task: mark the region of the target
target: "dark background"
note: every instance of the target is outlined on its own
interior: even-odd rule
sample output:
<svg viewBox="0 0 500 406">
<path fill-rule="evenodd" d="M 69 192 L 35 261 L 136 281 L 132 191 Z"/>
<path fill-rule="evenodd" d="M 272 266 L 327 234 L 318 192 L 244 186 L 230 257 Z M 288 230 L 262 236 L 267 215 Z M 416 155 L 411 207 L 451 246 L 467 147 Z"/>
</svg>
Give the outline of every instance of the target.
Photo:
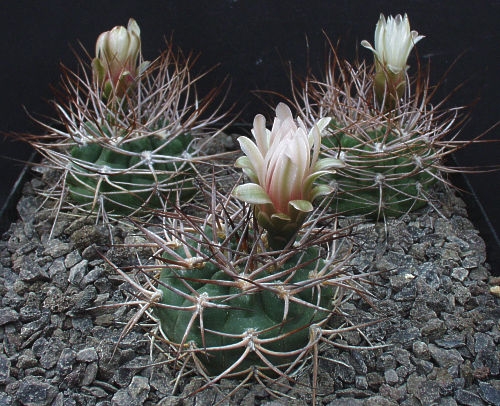
<svg viewBox="0 0 500 406">
<path fill-rule="evenodd" d="M 440 95 L 444 96 L 462 83 L 467 82 L 452 100 L 450 106 L 466 105 L 480 98 L 473 110 L 470 121 L 462 132 L 463 139 L 470 139 L 485 131 L 500 119 L 499 95 L 500 89 L 500 4 L 499 0 L 453 1 L 418 0 L 403 2 L 388 1 L 320 0 L 249 0 L 93 1 L 46 0 L 42 2 L 19 0 L 0 2 L 0 46 L 2 58 L 0 70 L 1 94 L 0 132 L 37 132 L 41 131 L 28 119 L 23 107 L 38 115 L 53 115 L 46 101 L 52 97 L 50 86 L 58 82 L 60 62 L 72 68 L 77 66 L 71 48 L 79 49 L 79 42 L 92 53 L 97 35 L 117 25 L 126 25 L 129 17 L 135 17 L 141 28 L 143 52 L 146 59 L 154 59 L 164 46 L 164 38 L 173 35 L 174 43 L 185 51 L 202 52 L 197 67 L 201 70 L 221 64 L 207 82 L 206 87 L 214 86 L 228 74 L 232 82 L 229 100 L 244 110 L 239 120 L 250 123 L 255 113 L 268 111 L 252 93 L 257 88 L 289 94 L 288 63 L 292 62 L 295 73 L 304 74 L 307 64 L 317 73 L 321 73 L 325 52 L 325 32 L 333 41 L 341 40 L 340 55 L 351 60 L 358 54 L 362 58 L 372 58 L 371 53 L 358 45 L 364 38 L 373 43 L 374 28 L 380 14 L 408 13 L 412 28 L 426 36 L 417 46 L 419 57 L 425 63 L 431 61 L 433 82 L 437 82 L 457 57 L 462 56 L 441 87 Z M 500 228 L 500 198 L 499 173 L 484 173 L 456 179 L 457 183 L 467 186 L 472 192 L 466 195 L 472 220 L 480 229 L 489 246 L 489 258 L 494 267 L 500 268 L 500 243 L 496 234 Z M 31 151 L 23 144 L 0 139 L 0 208 L 4 207 L 23 167 L 22 161 L 30 157 Z M 469 166 L 486 166 L 500 163 L 500 144 L 483 144 L 470 147 L 455 156 L 459 164 Z M 4 210 L 1 225 L 5 228 L 16 211 Z M 487 138 L 500 140 L 500 127 L 489 132 Z"/>
</svg>

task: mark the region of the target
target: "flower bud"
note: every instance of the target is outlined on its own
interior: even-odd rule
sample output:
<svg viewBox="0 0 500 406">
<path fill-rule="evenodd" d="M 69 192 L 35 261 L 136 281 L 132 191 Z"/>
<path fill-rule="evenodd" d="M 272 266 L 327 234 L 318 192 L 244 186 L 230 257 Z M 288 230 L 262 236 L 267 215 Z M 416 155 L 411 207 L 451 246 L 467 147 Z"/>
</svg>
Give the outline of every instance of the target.
<svg viewBox="0 0 500 406">
<path fill-rule="evenodd" d="M 138 65 L 138 60 L 141 50 L 140 29 L 135 20 L 131 18 L 128 23 L 127 29 L 122 26 L 117 26 L 110 30 L 99 35 L 96 44 L 96 56 L 93 62 L 94 79 L 103 87 L 105 96 L 108 96 L 111 91 L 118 97 L 122 97 L 138 76 L 140 69 Z"/>
</svg>

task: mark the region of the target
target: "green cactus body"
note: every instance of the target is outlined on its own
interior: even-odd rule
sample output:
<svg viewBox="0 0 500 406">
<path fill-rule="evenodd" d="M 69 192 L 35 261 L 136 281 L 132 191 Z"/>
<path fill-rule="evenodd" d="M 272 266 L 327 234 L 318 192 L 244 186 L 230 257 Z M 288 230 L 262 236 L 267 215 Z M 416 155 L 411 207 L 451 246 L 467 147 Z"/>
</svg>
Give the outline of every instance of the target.
<svg viewBox="0 0 500 406">
<path fill-rule="evenodd" d="M 187 164 L 182 167 L 182 160 L 176 161 L 167 157 L 181 157 L 183 153 L 187 152 L 192 138 L 190 134 L 186 133 L 178 136 L 170 141 L 155 135 L 129 140 L 124 140 L 120 145 L 111 146 L 100 137 L 99 141 L 80 146 L 73 146 L 70 152 L 73 160 L 68 179 L 70 195 L 74 201 L 88 208 L 93 206 L 96 196 L 102 196 L 105 210 L 115 214 L 126 215 L 136 211 L 143 206 L 149 208 L 161 208 L 161 201 L 158 194 L 168 194 L 168 188 L 173 190 L 181 189 L 181 198 L 186 199 L 192 197 L 194 190 L 192 179 L 192 172 Z M 144 154 L 152 154 L 150 159 Z"/>
<path fill-rule="evenodd" d="M 252 289 L 245 291 L 230 282 L 242 282 L 211 262 L 206 262 L 201 268 L 174 270 L 166 268 L 161 272 L 159 288 L 163 291 L 161 305 L 178 306 L 174 309 L 160 306 L 155 309 L 163 330 L 170 341 L 177 344 L 192 345 L 202 352 L 206 350 L 207 356 L 200 358 L 209 374 L 214 375 L 221 373 L 236 363 L 245 351 L 245 347 L 217 350 L 212 349 L 236 344 L 242 341 L 241 337 L 253 330 L 260 340 L 268 340 L 262 346 L 274 354 L 266 354 L 266 358 L 275 366 L 283 365 L 292 361 L 294 357 L 287 352 L 300 350 L 306 347 L 309 341 L 309 326 L 329 318 L 336 289 L 330 285 L 311 280 L 311 270 L 324 266 L 324 260 L 318 258 L 319 252 L 318 248 L 310 248 L 304 253 L 296 253 L 278 268 L 273 268 L 273 273 L 287 271 L 279 279 L 271 278 L 268 283 L 244 283 Z M 191 297 L 205 295 L 210 302 L 217 305 L 225 305 L 221 308 L 207 307 L 203 310 L 203 326 L 200 325 L 200 318 L 196 318 L 194 325 L 190 326 L 190 322 L 193 316 L 193 301 L 178 293 L 182 292 Z M 290 300 L 285 317 L 285 301 L 275 288 L 282 287 L 290 288 L 306 281 L 312 281 L 311 287 L 296 292 L 294 297 L 302 303 Z M 266 367 L 256 353 L 250 353 L 233 372 L 240 372 L 252 367 Z M 259 275 L 259 278 L 267 277 L 271 271 L 264 271 L 267 275 Z M 300 264 L 308 264 L 301 268 Z"/>
<path fill-rule="evenodd" d="M 333 127 L 334 135 L 323 137 L 323 144 L 332 155 L 341 154 L 346 166 L 338 170 L 336 177 L 329 179 L 336 184 L 338 191 L 338 198 L 333 201 L 334 208 L 337 212 L 351 215 L 365 215 L 377 219 L 383 215 L 393 217 L 421 208 L 427 204 L 426 195 L 436 180 L 436 169 L 432 166 L 436 160 L 436 154 L 431 145 L 421 138 L 402 138 L 396 133 L 385 128 L 369 129 L 361 136 L 353 136 Z"/>
</svg>

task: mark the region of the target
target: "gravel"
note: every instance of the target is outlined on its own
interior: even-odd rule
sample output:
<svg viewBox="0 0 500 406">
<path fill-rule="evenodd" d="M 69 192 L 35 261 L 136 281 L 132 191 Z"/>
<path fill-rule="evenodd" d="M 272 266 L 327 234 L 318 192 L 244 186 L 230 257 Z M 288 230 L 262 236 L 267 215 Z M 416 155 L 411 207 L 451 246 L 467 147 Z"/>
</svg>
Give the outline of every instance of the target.
<svg viewBox="0 0 500 406">
<path fill-rule="evenodd" d="M 141 242 L 141 238 L 125 225 L 113 225 L 110 229 L 67 213 L 60 214 L 49 239 L 54 220 L 50 211 L 39 210 L 40 200 L 32 190 L 42 181 L 34 180 L 27 185 L 18 206 L 21 219 L 13 223 L 0 242 L 0 405 L 121 405 L 210 405 L 215 403 L 246 405 L 302 405 L 310 403 L 311 370 L 306 368 L 289 388 L 279 387 L 285 398 L 272 398 L 261 385 L 251 383 L 224 401 L 224 396 L 234 388 L 235 381 L 223 380 L 219 386 L 188 396 L 204 385 L 204 380 L 194 374 L 182 376 L 174 392 L 175 371 L 147 333 L 152 327 L 146 317 L 126 335 L 122 336 L 123 327 L 137 310 L 122 305 L 130 296 L 130 288 L 102 257 L 101 253 L 121 267 L 137 263 L 137 250 L 125 249 L 118 244 Z M 379 322 L 336 338 L 337 342 L 350 346 L 386 345 L 382 348 L 347 350 L 334 347 L 323 348 L 318 381 L 319 405 L 389 405 L 500 405 L 500 298 L 489 291 L 500 282 L 490 274 L 483 240 L 469 220 L 463 202 L 452 193 L 443 193 L 440 213 L 429 208 L 382 225 L 364 224 L 352 238 L 360 249 L 353 262 L 359 269 L 370 269 L 370 303 L 356 296 L 342 307 L 353 323 Z"/>
</svg>

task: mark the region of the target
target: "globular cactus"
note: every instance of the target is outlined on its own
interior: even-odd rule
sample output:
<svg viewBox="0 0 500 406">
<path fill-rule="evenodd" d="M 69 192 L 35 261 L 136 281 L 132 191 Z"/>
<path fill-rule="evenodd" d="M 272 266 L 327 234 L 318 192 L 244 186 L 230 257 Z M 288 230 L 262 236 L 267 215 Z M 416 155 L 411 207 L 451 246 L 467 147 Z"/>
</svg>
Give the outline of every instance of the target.
<svg viewBox="0 0 500 406">
<path fill-rule="evenodd" d="M 147 283 L 139 286 L 120 269 L 120 274 L 137 287 L 138 295 L 142 297 L 142 312 L 151 308 L 165 342 L 175 350 L 175 359 L 180 362 L 191 361 L 208 381 L 205 388 L 225 377 L 246 376 L 243 383 L 253 376 L 258 379 L 283 377 L 289 379 L 312 357 L 317 373 L 319 345 L 341 331 L 328 325 L 329 320 L 342 314 L 336 309 L 351 293 L 364 291 L 356 281 L 362 275 L 354 275 L 347 263 L 350 250 L 338 242 L 346 230 L 336 230 L 335 214 L 327 214 L 328 204 L 313 206 L 312 202 L 321 196 L 328 201 L 329 186 L 316 186 L 317 178 L 331 173 L 341 164 L 335 159 L 319 159 L 320 129 L 329 122 L 324 120 L 308 129 L 301 120 L 294 120 L 288 107 L 282 103 L 277 106 L 273 129 L 267 131 L 263 115 L 255 116 L 253 131 L 255 142 L 246 137 L 238 138 L 245 156 L 240 157 L 236 164 L 248 176 L 250 183 L 236 185 L 229 196 L 217 189 L 214 183 L 204 188 L 209 207 L 197 205 L 191 217 L 180 211 L 164 213 L 163 229 L 158 230 L 158 225 L 140 226 L 147 238 L 154 243 L 158 271 L 154 273 L 150 267 L 145 266 L 142 272 L 150 277 Z"/>
<path fill-rule="evenodd" d="M 313 122 L 325 117 L 331 118 L 330 125 L 322 134 L 323 152 L 326 156 L 338 158 L 346 164 L 329 183 L 337 190 L 337 197 L 332 206 L 338 213 L 350 215 L 366 215 L 375 219 L 381 219 L 385 216 L 397 217 L 432 202 L 433 185 L 437 182 L 448 184 L 446 173 L 454 171 L 444 165 L 444 158 L 467 143 L 457 141 L 458 130 L 463 121 L 460 108 L 447 109 L 443 107 L 445 100 L 431 105 L 435 90 L 430 87 L 424 72 L 418 72 L 416 80 L 411 79 L 407 73 L 406 59 L 413 45 L 423 37 L 410 30 L 408 18 L 399 15 L 395 19 L 391 17 L 387 20 L 382 16 L 377 26 L 375 48 L 363 40 L 363 44 L 375 53 L 375 69 L 364 62 L 353 65 L 339 59 L 333 46 L 326 70 L 325 79 L 319 80 L 311 76 L 295 93 L 296 105 L 302 112 L 306 120 Z"/>
<path fill-rule="evenodd" d="M 335 216 L 326 214 L 323 210 L 315 210 L 290 248 L 283 250 L 274 250 L 269 247 L 265 234 L 255 221 L 250 207 L 215 192 L 217 204 L 202 217 L 185 215 L 181 213 L 166 213 L 160 230 L 158 224 L 140 226 L 155 254 L 156 265 L 144 265 L 142 272 L 148 279 L 140 284 L 133 276 L 117 268 L 118 272 L 132 285 L 136 287 L 132 303 L 142 305 L 141 314 L 147 311 L 158 325 L 153 329 L 156 340 L 165 344 L 164 348 L 181 367 L 181 371 L 190 366 L 207 379 L 206 388 L 225 378 L 240 378 L 245 382 L 253 378 L 260 382 L 271 381 L 279 377 L 291 380 L 307 364 L 312 364 L 317 373 L 319 346 L 325 342 L 335 346 L 334 337 L 342 333 L 345 320 L 339 308 L 355 291 L 362 295 L 366 292 L 357 280 L 367 276 L 355 273 L 348 265 L 349 251 L 340 238 L 348 232 L 334 228 Z M 126 331 L 138 320 L 138 316 L 132 320 Z M 179 372 L 176 377 L 181 381 L 183 373 Z"/>
<path fill-rule="evenodd" d="M 61 88 L 54 106 L 59 117 L 55 123 L 42 123 L 47 133 L 43 136 L 28 136 L 28 141 L 45 157 L 45 164 L 61 171 L 61 180 L 53 187 L 62 201 L 68 190 L 72 204 L 85 212 L 100 211 L 103 216 L 145 215 L 152 209 L 163 209 L 192 197 L 196 189 L 192 179 L 198 174 L 196 163 L 215 160 L 215 156 L 205 157 L 202 151 L 216 131 L 210 126 L 224 116 L 219 113 L 220 105 L 213 104 L 219 90 L 215 89 L 199 100 L 195 86 L 201 76 L 193 77 L 191 72 L 195 59 L 175 50 L 171 44 L 167 44 L 167 49 L 152 63 L 142 61 L 140 50 L 140 31 L 135 21 L 131 19 L 128 28 L 118 27 L 99 36 L 91 70 L 82 60 L 80 72 L 63 69 Z"/>
<path fill-rule="evenodd" d="M 336 232 L 326 231 L 318 237 L 311 223 L 306 228 L 308 236 L 297 239 L 306 218 L 313 211 L 312 200 L 328 193 L 329 189 L 313 187 L 317 178 L 332 171 L 340 163 L 333 159 L 319 160 L 320 131 L 317 124 L 309 131 L 301 121 L 295 121 L 289 108 L 284 104 L 278 104 L 272 130 L 266 130 L 264 116 L 256 115 L 252 132 L 256 143 L 245 137 L 238 138 L 245 156 L 239 158 L 236 165 L 242 168 L 252 182 L 235 187 L 232 193 L 237 198 L 253 205 L 254 223 L 246 208 L 241 208 L 229 198 L 224 198 L 224 205 L 215 209 L 200 223 L 193 222 L 192 226 L 178 225 L 168 232 L 177 243 L 170 247 L 164 243 L 162 259 L 167 266 L 159 276 L 160 301 L 156 312 L 165 335 L 181 352 L 188 348 L 204 366 L 207 375 L 216 376 L 216 380 L 231 373 L 253 373 L 255 368 L 280 374 L 294 366 L 308 354 L 314 341 L 311 328 L 320 329 L 332 315 L 339 298 L 339 276 L 343 271 L 336 263 L 335 251 L 330 248 Z M 216 191 L 212 189 L 212 198 L 216 198 Z M 321 241 L 327 242 L 322 248 Z"/>
<path fill-rule="evenodd" d="M 436 127 L 430 126 L 427 132 L 421 132 L 423 128 L 410 128 L 400 127 L 401 121 L 393 121 L 383 114 L 378 117 L 371 116 L 353 123 L 343 120 L 342 125 L 338 115 L 323 138 L 323 144 L 327 153 L 345 162 L 345 166 L 339 170 L 336 178 L 332 179 L 330 185 L 336 188 L 338 197 L 333 204 L 337 212 L 350 215 L 363 214 L 379 220 L 382 216 L 395 217 L 424 206 L 430 201 L 432 186 L 438 181 L 447 182 L 442 172 L 442 159 L 454 146 L 449 144 L 442 148 L 440 139 L 447 131 L 436 136 Z M 427 116 L 424 121 L 433 119 Z"/>
<path fill-rule="evenodd" d="M 211 224 L 202 224 L 188 232 L 185 227 L 183 235 L 173 232 L 178 244 L 175 248 L 166 246 L 162 259 L 167 266 L 160 273 L 158 288 L 162 291 L 162 298 L 155 310 L 162 330 L 169 341 L 175 345 L 180 353 L 189 352 L 202 364 L 206 374 L 213 377 L 235 374 L 252 374 L 254 368 L 276 375 L 291 370 L 289 365 L 297 366 L 311 350 L 311 329 L 315 326 L 325 326 L 341 299 L 339 279 L 344 272 L 331 251 L 328 256 L 326 248 L 300 242 L 292 250 L 275 253 L 270 252 L 255 230 L 248 230 L 248 225 L 233 219 L 222 228 L 214 230 Z"/>
<path fill-rule="evenodd" d="M 144 207 L 151 208 L 162 208 L 166 203 L 161 200 L 176 191 L 182 200 L 194 195 L 194 185 L 190 178 L 194 176 L 194 171 L 185 160 L 191 149 L 192 137 L 190 133 L 181 133 L 174 139 L 167 142 L 161 137 L 150 135 L 141 139 L 133 139 L 128 142 L 124 142 L 115 148 L 98 142 L 70 148 L 71 170 L 68 171 L 67 181 L 71 198 L 83 207 L 91 210 L 98 201 L 103 205 L 102 209 L 111 214 L 137 214 L 138 210 Z"/>
</svg>

